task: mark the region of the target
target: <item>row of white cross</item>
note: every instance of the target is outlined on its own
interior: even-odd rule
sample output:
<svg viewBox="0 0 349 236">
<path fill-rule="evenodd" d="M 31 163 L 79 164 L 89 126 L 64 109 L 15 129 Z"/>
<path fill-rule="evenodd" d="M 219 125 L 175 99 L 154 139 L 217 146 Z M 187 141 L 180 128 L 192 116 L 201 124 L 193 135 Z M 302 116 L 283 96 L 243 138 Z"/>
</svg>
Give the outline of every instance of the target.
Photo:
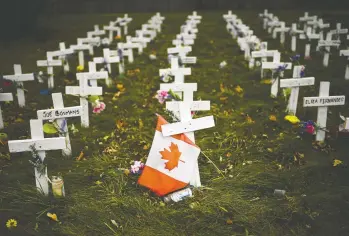
<svg viewBox="0 0 349 236">
<path fill-rule="evenodd" d="M 185 83 L 184 76 L 191 75 L 191 68 L 185 68 L 184 64 L 196 64 L 196 57 L 187 57 L 186 54 L 191 51 L 191 47 L 187 45 L 193 45 L 198 31 L 197 26 L 201 21 L 202 17 L 193 12 L 188 18 L 185 25 L 181 26 L 181 32 L 172 43 L 177 47 L 172 48 L 168 48 L 169 60 L 171 64 L 171 68 L 159 70 L 160 77 L 170 73 L 174 78 L 174 83 L 166 83 L 160 84 L 160 91 L 172 91 L 180 97 L 183 101 L 174 101 L 166 102 L 166 109 L 172 112 L 179 121 L 171 124 L 162 125 L 162 132 L 165 137 L 178 134 L 185 133 L 189 139 L 195 143 L 194 131 L 205 129 L 212 127 L 215 125 L 213 116 L 208 116 L 195 119 L 192 119 L 192 111 L 205 111 L 210 110 L 210 101 L 194 101 L 194 92 L 197 91 L 197 83 Z M 190 182 L 191 185 L 195 187 L 200 187 L 201 185 L 198 163 L 196 163 L 193 177 Z M 179 66 L 179 61 L 182 61 L 182 67 Z"/>
<path fill-rule="evenodd" d="M 338 49 L 341 44 L 341 39 L 340 35 L 347 35 L 345 39 L 349 39 L 348 31 L 349 30 L 341 27 L 341 23 L 337 23 L 335 29 L 330 29 L 330 24 L 328 23 L 325 24 L 322 19 L 315 15 L 310 17 L 308 12 L 305 12 L 304 16 L 300 17 L 297 23 L 292 23 L 292 27 L 286 27 L 284 21 L 279 21 L 278 17 L 274 16 L 272 13 L 268 13 L 268 10 L 264 10 L 264 12 L 258 15 L 263 19 L 263 28 L 266 29 L 270 33 L 272 33 L 273 38 L 277 38 L 277 34 L 280 33 L 280 43 L 284 45 L 285 39 L 285 34 L 289 33 L 291 37 L 291 49 L 294 53 L 296 50 L 297 35 L 301 39 L 306 39 L 305 51 L 304 56 L 306 58 L 310 57 L 311 49 L 311 41 L 318 41 L 316 49 L 317 51 L 324 50 L 323 63 L 323 67 L 328 67 L 331 47 L 333 47 Z M 349 50 L 340 50 L 339 53 L 340 56 L 345 56 L 349 61 Z M 345 79 L 349 79 L 349 64 L 347 64 L 345 74 Z M 299 24 L 303 24 L 303 29 L 298 29 L 297 26 Z M 326 36 L 324 39 L 324 34 L 327 28 Z M 338 38 L 333 39 L 334 34 Z"/>
<path fill-rule="evenodd" d="M 52 109 L 40 110 L 37 111 L 38 120 L 30 120 L 31 138 L 26 140 L 14 140 L 8 141 L 9 149 L 11 153 L 18 152 L 26 152 L 36 150 L 38 156 L 41 160 L 43 162 L 46 156 L 45 151 L 54 150 L 62 150 L 62 155 L 71 156 L 71 147 L 68 130 L 67 118 L 76 117 L 81 117 L 81 125 L 85 127 L 89 127 L 89 116 L 87 96 L 92 95 L 102 95 L 102 87 L 97 87 L 96 79 L 104 79 L 108 80 L 109 76 L 107 71 L 96 72 L 96 66 L 94 62 L 89 62 L 89 68 L 90 72 L 80 73 L 76 74 L 80 86 L 66 86 L 66 94 L 71 94 L 80 96 L 80 105 L 72 107 L 64 107 L 63 98 L 61 93 L 53 93 L 52 96 L 54 108 Z M 48 194 L 49 189 L 47 173 L 47 167 L 41 174 L 36 167 L 35 169 L 36 187 L 46 195 Z M 59 128 L 59 138 L 44 138 L 43 125 L 43 120 L 54 120 Z M 151 20 L 150 22 L 156 32 L 161 32 L 161 25 L 164 18 L 158 12 Z M 132 51 L 132 47 L 122 45 L 123 49 Z M 91 86 L 87 85 L 90 81 Z M 106 51 L 104 51 L 104 55 L 106 55 Z M 136 43 L 141 45 L 141 42 Z M 143 33 L 141 36 L 144 37 Z"/>
<path fill-rule="evenodd" d="M 298 101 L 299 88 L 303 86 L 310 86 L 315 84 L 315 77 L 301 77 L 301 71 L 304 66 L 298 65 L 293 67 L 293 78 L 281 79 L 279 84 L 279 77 L 272 79 L 271 92 L 272 96 L 276 97 L 278 93 L 278 88 L 291 88 L 291 92 L 287 108 L 290 113 L 294 115 L 296 114 Z M 319 97 L 303 97 L 303 107 L 318 107 L 317 124 L 321 127 L 325 128 L 327 121 L 327 114 L 328 106 L 345 105 L 345 96 L 329 96 L 329 90 L 330 82 L 325 82 L 321 81 L 320 86 Z M 252 58 L 261 58 L 262 62 L 262 71 L 261 76 L 263 79 L 263 69 L 270 69 L 274 71 L 281 66 L 288 70 L 292 69 L 292 63 L 280 62 L 281 53 L 276 50 L 267 50 L 267 42 L 261 42 L 258 51 L 254 51 L 250 54 Z M 228 14 L 222 16 L 227 21 L 227 29 L 235 37 L 239 34 L 244 36 L 245 38 L 247 34 L 251 39 L 253 33 L 249 29 L 249 28 L 243 25 L 241 20 L 229 10 Z M 325 141 L 325 130 L 322 129 L 317 131 L 316 136 L 317 141 Z M 346 118 L 345 129 L 349 129 L 349 118 Z M 273 57 L 273 62 L 267 62 L 268 57 Z M 254 42 L 260 42 L 256 38 Z M 251 64 L 250 58 L 249 60 Z"/>
</svg>

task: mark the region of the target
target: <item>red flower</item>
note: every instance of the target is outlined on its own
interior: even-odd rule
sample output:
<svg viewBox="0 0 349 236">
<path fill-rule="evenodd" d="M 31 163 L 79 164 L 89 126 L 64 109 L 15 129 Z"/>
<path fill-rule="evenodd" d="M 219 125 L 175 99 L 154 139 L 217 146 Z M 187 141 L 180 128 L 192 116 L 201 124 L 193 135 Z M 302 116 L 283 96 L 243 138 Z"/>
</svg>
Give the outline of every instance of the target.
<svg viewBox="0 0 349 236">
<path fill-rule="evenodd" d="M 7 87 L 11 85 L 12 83 L 9 81 L 4 81 L 3 84 L 6 88 Z"/>
<path fill-rule="evenodd" d="M 307 125 L 305 131 L 310 134 L 314 134 L 315 130 L 315 127 L 312 125 Z"/>
</svg>

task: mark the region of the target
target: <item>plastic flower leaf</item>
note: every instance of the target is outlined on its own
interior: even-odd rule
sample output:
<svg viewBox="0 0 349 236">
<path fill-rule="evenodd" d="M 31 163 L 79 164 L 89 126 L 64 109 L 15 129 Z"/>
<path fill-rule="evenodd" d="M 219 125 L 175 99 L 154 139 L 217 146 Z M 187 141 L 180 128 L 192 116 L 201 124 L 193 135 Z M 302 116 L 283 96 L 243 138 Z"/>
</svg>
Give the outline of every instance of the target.
<svg viewBox="0 0 349 236">
<path fill-rule="evenodd" d="M 92 95 L 88 97 L 88 101 L 91 103 L 95 103 L 98 99 L 99 101 L 99 96 L 93 95 Z"/>
<path fill-rule="evenodd" d="M 288 115 L 283 118 L 287 121 L 288 121 L 293 124 L 297 124 L 301 121 L 298 119 L 299 118 L 293 115 Z"/>
<path fill-rule="evenodd" d="M 17 227 L 18 222 L 14 219 L 9 219 L 6 223 L 6 227 L 9 229 Z"/>
<path fill-rule="evenodd" d="M 337 159 L 336 158 L 333 162 L 333 166 L 335 167 L 342 164 L 342 161 Z"/>
<path fill-rule="evenodd" d="M 47 214 L 47 218 L 48 217 L 52 220 L 58 222 L 58 219 L 56 214 L 54 212 L 53 214 L 48 212 Z"/>
<path fill-rule="evenodd" d="M 54 124 L 50 123 L 46 123 L 43 125 L 43 129 L 44 133 L 49 134 L 55 134 L 59 132 L 59 131 Z"/>
</svg>

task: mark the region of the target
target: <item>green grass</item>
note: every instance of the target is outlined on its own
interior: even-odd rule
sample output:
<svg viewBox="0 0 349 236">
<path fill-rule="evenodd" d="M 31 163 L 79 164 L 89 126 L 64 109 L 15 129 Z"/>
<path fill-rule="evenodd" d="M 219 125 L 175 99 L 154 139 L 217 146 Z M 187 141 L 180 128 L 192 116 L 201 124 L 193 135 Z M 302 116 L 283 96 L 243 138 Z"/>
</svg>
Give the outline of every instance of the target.
<svg viewBox="0 0 349 236">
<path fill-rule="evenodd" d="M 115 83 L 123 83 L 127 90 L 115 101 L 111 100 L 117 88 L 104 89 L 107 108 L 101 115 L 90 115 L 90 129 L 80 128 L 79 119 L 70 119 L 68 124 L 75 124 L 80 132 L 71 134 L 73 157 L 77 157 L 82 150 L 85 154 L 85 160 L 79 161 L 62 157 L 59 152 L 48 152 L 47 159 L 49 175 L 63 174 L 67 198 L 61 199 L 41 196 L 34 188 L 33 168 L 28 162 L 30 154 L 12 154 L 10 160 L 6 159 L 7 146 L 0 146 L 2 157 L 0 161 L 0 235 L 220 235 L 345 235 L 349 229 L 347 225 L 349 190 L 347 178 L 348 148 L 349 138 L 340 134 L 337 140 L 333 131 L 327 142 L 333 148 L 318 152 L 312 148 L 312 137 L 301 135 L 289 124 L 283 120 L 286 104 L 283 98 L 270 99 L 270 86 L 259 82 L 258 69 L 249 72 L 236 43 L 226 31 L 221 12 L 202 12 L 203 18 L 192 54 L 198 57 L 198 64 L 192 67 L 192 76 L 186 77 L 186 82 L 198 82 L 197 98 L 211 101 L 211 111 L 199 113 L 215 115 L 216 127 L 196 132 L 196 140 L 204 155 L 200 155 L 199 162 L 202 183 L 206 188 L 194 191 L 194 197 L 178 203 L 162 205 L 162 200 L 147 190 L 137 185 L 138 176 L 126 175 L 117 168 L 128 168 L 133 160 L 145 160 L 152 142 L 156 120 L 155 113 L 164 114 L 164 106 L 158 103 L 153 97 L 160 84 L 158 69 L 168 67 L 166 51 L 189 13 L 166 14 L 163 31 L 141 56 L 135 56 L 135 63 L 127 66 L 127 70 L 140 69 L 140 74 L 120 78 L 114 73 Z M 40 34 L 0 46 L 0 72 L 11 75 L 13 63 L 22 63 L 23 72 L 37 71 L 36 60 L 43 59 L 46 51 L 55 49 L 60 41 L 65 41 L 67 45 L 75 43 L 75 38 L 83 36 L 96 24 L 105 24 L 118 15 L 69 15 L 62 17 L 41 20 Z M 26 82 L 28 108 L 19 109 L 15 102 L 4 105 L 5 131 L 11 139 L 29 137 L 29 119 L 36 118 L 36 110 L 52 106 L 50 96 L 39 95 L 39 91 L 48 85 Z M 301 89 L 300 96 L 317 96 L 319 81 L 331 81 L 330 95 L 349 95 L 348 82 L 344 80 L 345 59 L 331 54 L 329 68 L 322 68 L 322 55 L 315 55 L 311 61 L 300 61 L 307 65 L 308 75 L 316 77 L 316 87 Z M 255 30 L 257 36 L 270 42 L 268 47 L 282 49 L 284 61 L 290 56 L 288 40 L 284 49 L 264 31 L 256 12 L 237 11 L 238 16 Z M 338 112 L 348 116 L 348 105 L 329 109 L 328 125 L 332 128 L 339 124 Z M 64 92 L 65 78 L 77 84 L 73 75 L 65 76 L 60 70 L 55 70 L 55 92 Z M 130 14 L 134 19 L 128 30 L 132 33 L 153 14 Z M 301 119 L 316 119 L 316 109 L 303 109 L 300 101 L 298 114 Z M 283 11 L 275 13 L 288 23 L 304 13 Z M 233 93 L 221 93 L 220 84 L 232 91 L 235 85 L 240 85 L 245 91 L 241 98 Z M 328 20 L 347 19 L 348 12 L 323 14 Z M 65 106 L 78 105 L 78 98 L 64 95 Z M 18 220 L 18 227 L 9 231 L 4 224 L 11 218 Z M 274 189 L 286 189 L 286 198 L 278 198 L 273 195 Z M 47 212 L 56 213 L 61 223 L 53 222 L 46 216 Z M 149 61 L 148 56 L 152 50 L 157 50 L 158 61 Z M 295 162 L 293 157 L 296 152 L 305 153 L 302 162 Z M 344 165 L 333 168 L 332 163 L 333 158 L 342 160 Z M 225 59 L 229 66 L 219 71 L 219 63 Z M 205 156 L 211 159 L 223 173 L 223 178 Z M 249 115 L 256 123 L 248 124 L 243 113 Z M 277 122 L 268 121 L 271 114 L 277 115 Z M 120 129 L 116 127 L 116 121 L 123 121 L 125 125 Z M 77 59 L 72 57 L 71 67 L 75 68 Z M 19 117 L 25 120 L 20 123 L 13 123 Z M 304 45 L 299 42 L 298 47 L 303 52 Z M 119 227 L 111 223 L 113 219 Z M 102 50 L 96 50 L 98 56 Z M 96 181 L 103 182 L 99 186 Z"/>
</svg>

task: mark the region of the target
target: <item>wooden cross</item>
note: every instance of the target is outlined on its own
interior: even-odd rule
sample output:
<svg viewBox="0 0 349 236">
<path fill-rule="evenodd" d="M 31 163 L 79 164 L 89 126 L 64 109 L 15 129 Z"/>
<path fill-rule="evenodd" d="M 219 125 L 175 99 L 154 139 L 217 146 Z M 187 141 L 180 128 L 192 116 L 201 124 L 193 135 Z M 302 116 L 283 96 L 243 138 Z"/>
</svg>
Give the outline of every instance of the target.
<svg viewBox="0 0 349 236">
<path fill-rule="evenodd" d="M 229 20 L 236 17 L 236 15 L 232 14 L 232 11 L 230 10 L 229 9 L 228 14 L 224 14 L 223 17 L 227 22 Z"/>
<path fill-rule="evenodd" d="M 307 24 L 308 21 L 315 21 L 313 20 L 317 18 L 317 16 L 309 16 L 309 13 L 307 12 L 305 12 L 303 17 L 300 17 L 299 20 L 300 22 L 304 22 L 304 30 L 302 31 L 306 32 L 308 27 Z"/>
<path fill-rule="evenodd" d="M 124 69 L 122 63 L 120 63 L 121 58 L 118 56 L 111 56 L 111 53 L 109 48 L 104 48 L 103 51 L 103 57 L 101 57 L 93 58 L 94 63 L 99 64 L 106 64 L 107 66 L 108 71 L 110 74 L 112 73 L 111 66 L 112 63 L 119 63 L 119 73 L 122 74 L 124 73 Z"/>
<path fill-rule="evenodd" d="M 79 44 L 75 45 L 71 45 L 70 48 L 73 49 L 73 50 L 78 52 L 78 56 L 79 66 L 85 67 L 83 66 L 85 66 L 84 57 L 84 50 L 88 50 L 90 51 L 92 47 L 91 45 L 87 44 Z"/>
<path fill-rule="evenodd" d="M 112 42 L 114 38 L 114 32 L 117 32 L 117 36 L 120 37 L 121 37 L 121 28 L 117 26 L 114 26 L 114 22 L 112 21 L 111 20 L 108 26 L 104 26 L 103 29 L 107 31 L 109 31 L 109 42 Z"/>
<path fill-rule="evenodd" d="M 280 22 L 281 23 L 278 18 L 279 17 L 274 16 L 276 17 L 274 17 L 269 21 L 268 22 L 268 33 L 271 34 L 273 29 L 274 28 L 280 26 Z M 272 36 L 275 40 L 276 36 L 275 34 L 274 34 Z"/>
<path fill-rule="evenodd" d="M 80 106 L 68 107 L 64 107 L 63 98 L 61 93 L 53 93 L 52 96 L 53 103 L 54 109 L 40 110 L 37 111 L 37 113 L 38 119 L 43 120 L 55 120 L 57 124 L 60 129 L 59 132 L 59 136 L 65 138 L 66 146 L 63 150 L 62 148 L 62 154 L 65 156 L 71 156 L 72 152 L 71 144 L 69 136 L 68 128 L 68 124 L 66 118 L 75 117 L 80 117 L 82 113 L 82 107 Z"/>
<path fill-rule="evenodd" d="M 125 53 L 128 57 L 128 61 L 129 63 L 133 63 L 134 62 L 133 49 L 134 48 L 139 48 L 139 44 L 138 43 L 134 43 L 130 42 L 132 43 L 118 43 L 117 46 L 118 49 L 123 51 L 123 53 Z"/>
<path fill-rule="evenodd" d="M 311 40 L 318 40 L 320 39 L 320 35 L 318 34 L 314 34 L 311 32 L 311 28 L 307 28 L 306 33 L 305 33 L 299 35 L 300 39 L 306 39 L 308 40 L 305 46 L 305 53 L 304 57 L 307 58 L 310 56 L 311 46 Z"/>
<path fill-rule="evenodd" d="M 90 46 L 89 51 L 89 55 L 93 56 L 94 54 L 94 48 L 92 47 L 96 46 L 100 46 L 101 41 L 100 37 L 89 37 L 85 38 L 78 38 L 77 40 L 77 44 L 80 45 L 85 44 L 89 44 Z"/>
<path fill-rule="evenodd" d="M 185 133 L 191 141 L 195 142 L 194 131 L 210 128 L 215 126 L 214 120 L 213 116 L 208 116 L 196 119 L 192 119 L 191 111 L 199 111 L 210 110 L 210 101 L 193 101 L 193 95 L 194 91 L 197 91 L 197 83 L 187 83 L 183 84 L 161 84 L 159 89 L 167 91 L 171 90 L 177 93 L 179 92 L 183 92 L 183 101 L 178 101 L 166 102 L 166 109 L 171 111 L 179 118 L 180 122 L 172 123 L 173 124 L 162 125 L 162 132 L 165 137 L 177 134 Z M 198 163 L 196 163 L 194 174 L 193 178 L 191 179 L 190 184 L 196 187 L 200 187 L 201 185 Z"/>
<path fill-rule="evenodd" d="M 66 143 L 64 137 L 49 138 L 44 138 L 43 125 L 43 120 L 30 120 L 31 139 L 21 140 L 14 140 L 8 141 L 9 151 L 11 153 L 28 152 L 32 152 L 33 158 L 37 158 L 36 157 L 33 152 L 33 150 L 37 153 L 38 157 L 43 163 L 46 156 L 46 151 L 53 150 L 58 150 L 66 148 Z M 38 190 L 47 196 L 49 191 L 49 188 L 47 172 L 47 167 L 43 166 L 40 172 L 37 167 L 34 168 L 35 172 L 36 186 Z"/>
<path fill-rule="evenodd" d="M 330 82 L 320 82 L 320 87 L 319 96 L 317 97 L 304 97 L 303 100 L 303 106 L 306 107 L 318 107 L 317 118 L 317 122 L 316 122 L 321 128 L 326 129 L 327 118 L 328 106 L 333 106 L 344 105 L 345 103 L 345 96 L 329 96 Z M 318 130 L 316 134 L 316 141 L 324 142 L 325 138 L 325 134 L 326 134 L 324 130 Z"/>
<path fill-rule="evenodd" d="M 326 40 L 320 40 L 319 39 L 317 48 L 320 49 L 321 47 L 325 47 L 325 50 L 323 60 L 323 65 L 324 67 L 328 67 L 329 58 L 330 54 L 330 48 L 332 47 L 336 47 L 337 49 L 340 45 L 340 40 L 332 40 L 332 33 L 330 32 L 328 32 L 326 36 Z"/>
<path fill-rule="evenodd" d="M 269 14 L 267 9 L 265 9 L 264 12 L 259 14 L 259 17 L 263 18 L 263 29 L 266 30 L 267 28 L 268 16 L 267 18 L 268 14 Z"/>
<path fill-rule="evenodd" d="M 265 69 L 269 69 L 273 70 L 272 75 L 271 97 L 277 97 L 279 84 L 279 76 L 275 77 L 277 78 L 273 78 L 274 76 L 274 70 L 278 69 L 281 66 L 285 66 L 285 69 L 288 70 L 292 69 L 292 63 L 288 63 L 280 62 L 281 53 L 277 52 L 275 54 L 274 52 L 273 62 L 262 62 L 262 68 Z"/>
<path fill-rule="evenodd" d="M 273 33 L 275 34 L 280 33 L 280 43 L 283 44 L 284 44 L 285 40 L 285 34 L 287 31 L 288 33 L 290 29 L 289 27 L 285 27 L 285 22 L 280 22 L 280 23 L 279 27 L 274 28 L 274 29 Z"/>
<path fill-rule="evenodd" d="M 12 93 L 0 93 L 0 129 L 3 129 L 4 127 L 4 123 L 2 113 L 1 102 L 4 102 L 13 101 L 13 97 Z"/>
<path fill-rule="evenodd" d="M 315 29 L 318 28 L 319 28 L 320 39 L 322 40 L 323 38 L 323 31 L 325 28 L 329 28 L 330 26 L 330 24 L 329 23 L 325 24 L 323 23 L 323 19 L 320 18 L 317 22 L 316 26 L 315 24 Z M 314 33 L 316 33 L 315 31 Z"/>
<path fill-rule="evenodd" d="M 129 45 L 133 45 L 133 48 L 137 48 L 138 49 L 138 53 L 139 55 L 142 54 L 143 50 L 143 46 L 142 43 L 136 42 L 132 42 L 132 37 L 130 36 L 126 36 L 126 44 Z"/>
<path fill-rule="evenodd" d="M 132 37 L 131 40 L 131 41 L 135 43 L 140 43 L 142 46 L 141 50 L 142 49 L 141 53 L 139 50 L 139 54 L 142 54 L 143 50 L 143 48 L 146 48 L 147 47 L 147 43 L 148 43 L 152 40 L 149 38 L 147 38 L 142 35 L 144 34 L 141 34 L 136 37 Z"/>
<path fill-rule="evenodd" d="M 119 24 L 124 27 L 124 35 L 127 35 L 128 33 L 128 25 L 132 20 L 132 18 L 130 18 L 129 19 L 128 14 L 124 14 L 124 16 L 125 17 L 121 18 L 121 22 Z"/>
<path fill-rule="evenodd" d="M 65 88 L 66 94 L 75 95 L 80 96 L 80 105 L 82 106 L 81 119 L 81 123 L 82 127 L 89 127 L 89 106 L 87 98 L 87 96 L 92 95 L 96 95 L 98 96 L 103 94 L 103 92 L 102 87 L 92 87 L 88 86 L 88 80 L 83 77 L 79 77 L 79 86 L 66 86 Z M 77 76 L 79 76 L 78 73 Z"/>
<path fill-rule="evenodd" d="M 194 40 L 192 39 L 174 39 L 172 42 L 173 45 L 175 46 L 179 46 L 183 45 L 187 46 L 190 45 L 194 45 Z"/>
<path fill-rule="evenodd" d="M 302 34 L 305 32 L 301 30 L 298 30 L 297 27 L 297 23 L 293 23 L 291 28 L 290 33 L 292 37 L 291 42 L 291 49 L 294 53 L 296 50 L 297 34 Z"/>
<path fill-rule="evenodd" d="M 289 79 L 281 79 L 280 82 L 280 88 L 291 88 L 291 92 L 287 108 L 288 112 L 294 115 L 296 115 L 298 99 L 299 91 L 299 87 L 302 86 L 307 86 L 314 85 L 315 83 L 315 78 L 313 77 L 305 77 L 301 78 L 301 71 L 303 66 L 294 66 L 293 73 L 293 78 Z"/>
<path fill-rule="evenodd" d="M 345 79 L 348 80 L 349 80 L 349 49 L 345 50 L 340 50 L 340 56 L 344 56 L 347 57 L 347 63 L 345 73 Z"/>
<path fill-rule="evenodd" d="M 184 83 L 184 76 L 187 75 L 191 75 L 191 68 L 181 68 L 179 67 L 178 58 L 171 58 L 171 68 L 167 69 L 160 69 L 159 71 L 159 75 L 162 76 L 169 73 L 169 74 L 174 76 L 175 78 L 174 83 Z"/>
<path fill-rule="evenodd" d="M 62 61 L 60 60 L 53 60 L 53 59 L 50 53 L 47 53 L 47 60 L 41 60 L 37 61 L 37 66 L 40 67 L 47 67 L 48 81 L 48 88 L 54 88 L 54 80 L 53 67 L 56 66 L 62 66 Z M 41 82 L 40 80 L 39 82 Z"/>
<path fill-rule="evenodd" d="M 179 34 L 177 34 L 176 37 L 177 39 L 186 40 L 194 40 L 196 39 L 196 35 L 195 34 L 181 33 Z"/>
<path fill-rule="evenodd" d="M 336 34 L 338 35 L 342 34 L 346 34 L 348 33 L 348 29 L 341 28 L 341 23 L 337 23 L 336 25 L 336 29 L 332 30 L 330 30 L 331 35 L 332 34 Z"/>
<path fill-rule="evenodd" d="M 91 31 L 87 32 L 87 37 L 90 37 L 88 38 L 96 36 L 101 36 L 105 34 L 106 33 L 105 30 L 100 30 L 98 25 L 94 25 L 94 31 Z"/>
<path fill-rule="evenodd" d="M 15 64 L 14 67 L 14 75 L 7 75 L 3 76 L 5 79 L 10 80 L 16 83 L 18 87 L 17 88 L 17 94 L 19 107 L 24 107 L 25 105 L 25 98 L 24 87 L 23 82 L 28 81 L 34 81 L 34 75 L 33 73 L 27 74 L 22 74 L 22 70 L 21 65 L 17 64 Z"/>
<path fill-rule="evenodd" d="M 89 64 L 89 72 L 79 73 L 77 73 L 77 78 L 78 80 L 81 78 L 85 79 L 89 81 L 91 86 L 93 87 L 97 87 L 97 80 L 102 79 L 104 79 L 106 83 L 107 86 L 110 87 L 111 83 L 109 76 L 107 71 L 103 71 L 97 72 L 96 69 L 96 65 L 94 62 L 90 61 Z"/>
<path fill-rule="evenodd" d="M 47 52 L 48 56 L 54 58 L 52 57 L 57 57 L 62 61 L 64 72 L 69 72 L 70 70 L 70 68 L 69 63 L 67 59 L 67 55 L 70 55 L 74 53 L 74 50 L 70 49 L 72 48 L 66 49 L 64 41 L 59 43 L 59 48 L 61 48 L 57 51 Z"/>
<path fill-rule="evenodd" d="M 171 59 L 173 56 L 173 54 L 177 54 L 177 55 L 180 59 L 183 65 L 180 67 L 183 67 L 185 63 L 186 64 L 194 64 L 197 62 L 197 58 L 195 57 L 188 57 L 185 55 L 193 49 L 189 46 L 184 46 L 186 47 L 180 47 L 168 48 L 167 51 L 169 55 L 169 61 L 171 64 Z"/>
<path fill-rule="evenodd" d="M 261 58 L 261 62 L 267 62 L 267 58 L 270 57 L 274 57 L 274 54 L 278 52 L 277 50 L 267 50 L 267 47 L 268 43 L 266 42 L 261 42 L 261 46 L 259 51 L 253 51 L 251 54 L 252 58 Z M 261 78 L 265 77 L 264 76 L 264 70 L 262 66 L 261 68 Z"/>
</svg>

